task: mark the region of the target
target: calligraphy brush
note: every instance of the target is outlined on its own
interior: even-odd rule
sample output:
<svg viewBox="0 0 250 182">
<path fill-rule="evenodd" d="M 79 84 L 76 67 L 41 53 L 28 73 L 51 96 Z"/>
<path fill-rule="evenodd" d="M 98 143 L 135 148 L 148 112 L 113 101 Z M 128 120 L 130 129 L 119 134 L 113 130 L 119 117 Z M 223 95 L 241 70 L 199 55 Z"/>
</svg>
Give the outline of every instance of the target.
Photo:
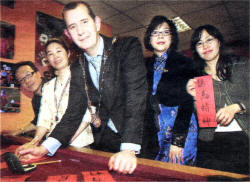
<svg viewBox="0 0 250 182">
<path fill-rule="evenodd" d="M 12 152 L 8 152 L 4 154 L 4 156 L 5 160 L 10 170 L 14 173 L 24 174 L 32 171 L 36 169 L 37 167 L 37 165 L 44 164 L 59 162 L 61 162 L 61 160 L 51 161 L 41 162 L 29 164 L 22 165 L 22 164 L 18 157 Z"/>
</svg>

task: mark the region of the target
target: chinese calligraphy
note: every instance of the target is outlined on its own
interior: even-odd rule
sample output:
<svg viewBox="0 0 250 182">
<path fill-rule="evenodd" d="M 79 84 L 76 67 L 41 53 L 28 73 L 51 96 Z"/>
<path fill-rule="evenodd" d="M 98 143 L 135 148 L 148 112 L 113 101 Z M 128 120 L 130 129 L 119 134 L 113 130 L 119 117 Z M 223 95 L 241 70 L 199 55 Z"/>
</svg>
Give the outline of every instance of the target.
<svg viewBox="0 0 250 182">
<path fill-rule="evenodd" d="M 195 86 L 196 92 L 196 104 L 198 113 L 199 123 L 200 127 L 217 127 L 217 123 L 215 120 L 216 114 L 215 103 L 213 85 L 213 81 L 211 76 L 209 74 L 208 76 L 204 76 L 195 78 L 197 81 Z"/>
</svg>

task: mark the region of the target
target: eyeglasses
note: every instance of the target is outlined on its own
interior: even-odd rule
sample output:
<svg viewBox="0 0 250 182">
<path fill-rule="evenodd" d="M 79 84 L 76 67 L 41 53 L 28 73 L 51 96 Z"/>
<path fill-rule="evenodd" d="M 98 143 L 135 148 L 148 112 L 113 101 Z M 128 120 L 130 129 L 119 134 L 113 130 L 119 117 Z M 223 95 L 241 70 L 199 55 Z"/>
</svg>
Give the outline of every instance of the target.
<svg viewBox="0 0 250 182">
<path fill-rule="evenodd" d="M 170 30 L 158 31 L 156 31 L 156 30 L 152 32 L 151 35 L 151 36 L 156 37 L 161 34 L 163 36 L 168 36 L 172 33 L 171 32 Z"/>
<path fill-rule="evenodd" d="M 200 48 L 204 46 L 206 44 L 207 45 L 211 45 L 215 39 L 216 38 L 211 38 L 213 37 L 209 38 L 203 42 L 200 41 L 196 43 L 196 48 Z"/>
<path fill-rule="evenodd" d="M 18 81 L 22 84 L 28 79 L 29 79 L 34 75 L 35 71 L 32 72 L 30 72 L 25 75 L 27 76 L 25 76 L 20 80 Z"/>
</svg>

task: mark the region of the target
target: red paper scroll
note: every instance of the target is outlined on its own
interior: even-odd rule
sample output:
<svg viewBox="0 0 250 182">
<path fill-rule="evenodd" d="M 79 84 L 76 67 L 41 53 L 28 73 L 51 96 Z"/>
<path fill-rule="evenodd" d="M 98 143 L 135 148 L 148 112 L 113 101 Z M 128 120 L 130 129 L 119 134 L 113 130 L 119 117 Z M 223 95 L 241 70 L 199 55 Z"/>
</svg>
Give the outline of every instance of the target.
<svg viewBox="0 0 250 182">
<path fill-rule="evenodd" d="M 198 113 L 199 125 L 201 127 L 217 127 L 217 123 L 215 119 L 216 117 L 215 100 L 214 96 L 214 92 L 212 76 L 210 75 L 206 76 L 203 76 L 194 78 L 197 80 L 195 85 L 196 93 L 196 104 Z"/>
</svg>

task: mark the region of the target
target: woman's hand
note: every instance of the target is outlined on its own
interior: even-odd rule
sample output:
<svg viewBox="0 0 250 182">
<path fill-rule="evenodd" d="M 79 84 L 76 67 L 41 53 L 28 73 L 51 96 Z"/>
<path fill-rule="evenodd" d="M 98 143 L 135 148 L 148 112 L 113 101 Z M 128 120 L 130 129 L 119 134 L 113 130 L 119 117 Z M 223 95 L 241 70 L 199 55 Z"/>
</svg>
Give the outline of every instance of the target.
<svg viewBox="0 0 250 182">
<path fill-rule="evenodd" d="M 228 106 L 227 106 L 218 110 L 218 112 L 216 114 L 216 119 L 221 126 L 226 126 L 230 124 L 234 117 L 236 113 L 240 112 L 241 110 L 241 109 L 238 104 L 233 104 Z"/>
<path fill-rule="evenodd" d="M 48 153 L 48 150 L 43 146 L 34 146 L 30 147 L 28 149 L 24 149 L 18 152 L 17 156 L 21 156 L 19 157 L 22 162 L 30 162 L 32 160 L 36 160 L 41 158 Z"/>
<path fill-rule="evenodd" d="M 16 155 L 19 156 L 19 152 L 23 150 L 31 148 L 35 146 L 35 144 L 34 146 L 31 142 L 27 142 L 29 143 L 26 143 L 17 148 L 15 152 Z"/>
<path fill-rule="evenodd" d="M 37 137 L 33 137 L 35 138 L 31 141 L 22 145 L 16 149 L 15 154 L 18 155 L 19 155 L 19 152 L 26 149 L 32 148 L 38 145 L 40 141 L 38 137 L 36 136 Z"/>
<path fill-rule="evenodd" d="M 171 145 L 170 147 L 169 158 L 170 160 L 169 161 L 173 163 L 175 163 L 182 164 L 180 163 L 184 161 L 183 149 L 184 150 L 182 147 L 174 146 L 176 145 Z"/>
<path fill-rule="evenodd" d="M 194 97 L 194 101 L 196 99 L 196 95 L 195 84 L 196 80 L 194 79 L 189 79 L 188 83 L 187 81 L 186 89 L 189 94 Z"/>
</svg>

